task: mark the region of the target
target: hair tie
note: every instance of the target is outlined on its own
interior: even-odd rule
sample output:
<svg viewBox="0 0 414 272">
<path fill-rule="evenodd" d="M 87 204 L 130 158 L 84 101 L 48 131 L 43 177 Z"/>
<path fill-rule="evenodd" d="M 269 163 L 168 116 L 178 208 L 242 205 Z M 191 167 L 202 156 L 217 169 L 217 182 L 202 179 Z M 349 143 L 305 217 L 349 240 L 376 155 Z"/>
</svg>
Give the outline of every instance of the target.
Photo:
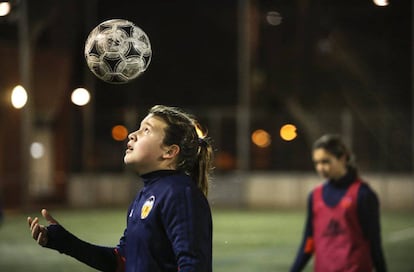
<svg viewBox="0 0 414 272">
<path fill-rule="evenodd" d="M 206 142 L 205 141 L 204 138 L 200 138 L 199 136 L 198 140 L 198 144 L 200 145 L 204 145 L 202 144 Z"/>
</svg>

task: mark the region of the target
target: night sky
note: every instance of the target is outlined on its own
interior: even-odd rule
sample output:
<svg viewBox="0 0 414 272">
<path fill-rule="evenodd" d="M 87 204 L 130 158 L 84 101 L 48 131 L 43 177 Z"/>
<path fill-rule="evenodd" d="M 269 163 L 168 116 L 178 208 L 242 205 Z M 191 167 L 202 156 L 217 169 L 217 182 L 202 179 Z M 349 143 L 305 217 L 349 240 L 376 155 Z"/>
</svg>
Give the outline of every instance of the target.
<svg viewBox="0 0 414 272">
<path fill-rule="evenodd" d="M 313 1 L 255 1 L 255 18 L 252 23 L 253 42 L 252 63 L 252 82 L 253 104 L 256 100 L 259 107 L 264 102 L 282 104 L 284 96 L 297 95 L 307 106 L 318 105 L 320 98 L 335 100 L 342 97 L 341 92 L 347 92 L 370 105 L 373 97 L 394 107 L 409 107 L 411 94 L 411 1 L 390 1 L 389 7 L 377 7 L 371 0 L 334 2 L 326 0 Z M 124 93 L 137 99 L 137 103 L 147 105 L 167 102 L 171 104 L 233 106 L 237 104 L 237 91 L 238 85 L 237 70 L 238 64 L 237 1 L 209 1 L 201 4 L 190 1 L 164 1 L 140 2 L 123 0 L 117 1 L 100 0 L 84 3 L 80 1 L 39 1 L 29 4 L 29 19 L 35 41 L 34 51 L 55 49 L 69 51 L 73 59 L 73 85 L 82 84 L 88 75 L 83 73 L 86 66 L 83 56 L 83 45 L 90 30 L 105 19 L 122 18 L 132 21 L 144 30 L 150 38 L 153 49 L 152 63 L 146 73 L 136 81 L 124 86 L 113 86 L 97 81 L 98 90 L 105 89 L 112 103 L 115 98 L 112 94 L 117 92 L 121 101 Z M 0 18 L 1 43 L 16 46 L 17 36 L 16 13 L 7 18 Z M 271 26 L 265 21 L 268 11 L 278 11 L 283 19 L 279 26 Z"/>
<path fill-rule="evenodd" d="M 229 109 L 234 112 L 239 100 L 238 13 L 238 1 L 110 1 L 106 0 L 86 1 L 29 1 L 29 21 L 34 61 L 32 93 L 39 113 L 57 107 L 50 122 L 55 123 L 70 119 L 81 115 L 68 101 L 72 89 L 81 86 L 93 87 L 94 110 L 96 134 L 106 131 L 117 122 L 121 122 L 127 108 L 135 108 L 140 112 L 155 104 L 164 104 L 180 106 L 198 113 L 208 108 Z M 295 153 L 307 148 L 314 134 L 337 128 L 337 117 L 345 108 L 355 117 L 354 137 L 359 139 L 363 160 L 367 161 L 378 154 L 386 158 L 386 162 L 366 166 L 374 169 L 386 166 L 391 170 L 406 170 L 411 168 L 410 142 L 412 130 L 412 12 L 411 1 L 391 1 L 388 7 L 379 7 L 369 0 L 338 1 L 324 0 L 312 1 L 262 0 L 252 1 L 251 42 L 250 106 L 254 117 L 252 130 L 271 118 L 283 122 L 297 122 L 300 134 L 297 147 L 275 142 L 275 148 L 296 157 Z M 84 43 L 90 31 L 101 22 L 113 18 L 126 19 L 133 22 L 147 33 L 152 44 L 153 54 L 150 66 L 142 76 L 127 85 L 112 85 L 98 80 L 87 68 L 83 54 Z M 0 18 L 1 47 L 3 52 L 16 52 L 18 43 L 17 13 L 13 12 L 8 18 Z M 16 55 L 5 53 L 0 68 L 0 85 L 3 91 L 18 82 Z M 310 168 L 308 157 L 290 162 L 276 156 L 269 167 L 280 169 Z M 279 25 L 269 25 L 265 19 L 269 11 L 277 11 L 283 20 Z M 220 149 L 235 154 L 234 139 L 222 138 Z M 389 118 L 389 123 L 373 122 L 376 114 Z M 263 118 L 259 116 L 258 111 L 270 114 Z M 220 133 L 234 136 L 234 130 Z M 312 127 L 308 125 L 316 120 L 319 125 Z M 230 130 L 234 123 L 227 126 Z"/>
</svg>

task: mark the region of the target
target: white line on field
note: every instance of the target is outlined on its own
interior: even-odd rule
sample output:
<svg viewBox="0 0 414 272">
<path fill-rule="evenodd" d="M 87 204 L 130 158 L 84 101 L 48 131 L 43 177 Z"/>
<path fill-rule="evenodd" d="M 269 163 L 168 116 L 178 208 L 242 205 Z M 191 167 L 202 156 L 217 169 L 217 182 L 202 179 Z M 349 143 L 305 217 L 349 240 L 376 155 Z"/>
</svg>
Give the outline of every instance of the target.
<svg viewBox="0 0 414 272">
<path fill-rule="evenodd" d="M 396 231 L 390 234 L 387 240 L 390 242 L 397 242 L 414 237 L 414 227 L 410 227 L 412 228 L 403 229 L 398 231 Z"/>
</svg>

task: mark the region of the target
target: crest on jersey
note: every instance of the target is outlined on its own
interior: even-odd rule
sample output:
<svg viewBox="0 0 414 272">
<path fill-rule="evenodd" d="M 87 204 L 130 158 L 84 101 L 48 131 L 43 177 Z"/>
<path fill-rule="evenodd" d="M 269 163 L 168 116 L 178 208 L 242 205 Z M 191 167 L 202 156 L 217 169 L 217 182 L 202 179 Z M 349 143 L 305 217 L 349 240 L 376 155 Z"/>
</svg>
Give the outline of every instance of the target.
<svg viewBox="0 0 414 272">
<path fill-rule="evenodd" d="M 150 196 L 145 202 L 142 207 L 141 210 L 141 219 L 143 219 L 147 218 L 147 217 L 151 211 L 155 201 L 155 196 Z"/>
</svg>

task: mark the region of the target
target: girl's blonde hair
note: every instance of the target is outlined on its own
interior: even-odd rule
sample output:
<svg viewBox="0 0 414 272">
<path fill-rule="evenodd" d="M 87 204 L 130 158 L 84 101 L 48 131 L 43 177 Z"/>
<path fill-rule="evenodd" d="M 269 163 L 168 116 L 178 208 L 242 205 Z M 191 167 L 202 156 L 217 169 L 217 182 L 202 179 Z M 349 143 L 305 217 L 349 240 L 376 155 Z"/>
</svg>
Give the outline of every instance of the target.
<svg viewBox="0 0 414 272">
<path fill-rule="evenodd" d="M 149 110 L 149 114 L 162 118 L 166 122 L 167 126 L 165 130 L 164 145 L 171 145 L 175 144 L 180 147 L 180 151 L 178 155 L 177 166 L 177 170 L 180 170 L 191 176 L 203 193 L 207 196 L 209 187 L 210 175 L 213 169 L 213 150 L 210 139 L 205 131 L 198 122 L 195 117 L 185 112 L 179 108 L 160 105 L 156 105 Z"/>
</svg>

